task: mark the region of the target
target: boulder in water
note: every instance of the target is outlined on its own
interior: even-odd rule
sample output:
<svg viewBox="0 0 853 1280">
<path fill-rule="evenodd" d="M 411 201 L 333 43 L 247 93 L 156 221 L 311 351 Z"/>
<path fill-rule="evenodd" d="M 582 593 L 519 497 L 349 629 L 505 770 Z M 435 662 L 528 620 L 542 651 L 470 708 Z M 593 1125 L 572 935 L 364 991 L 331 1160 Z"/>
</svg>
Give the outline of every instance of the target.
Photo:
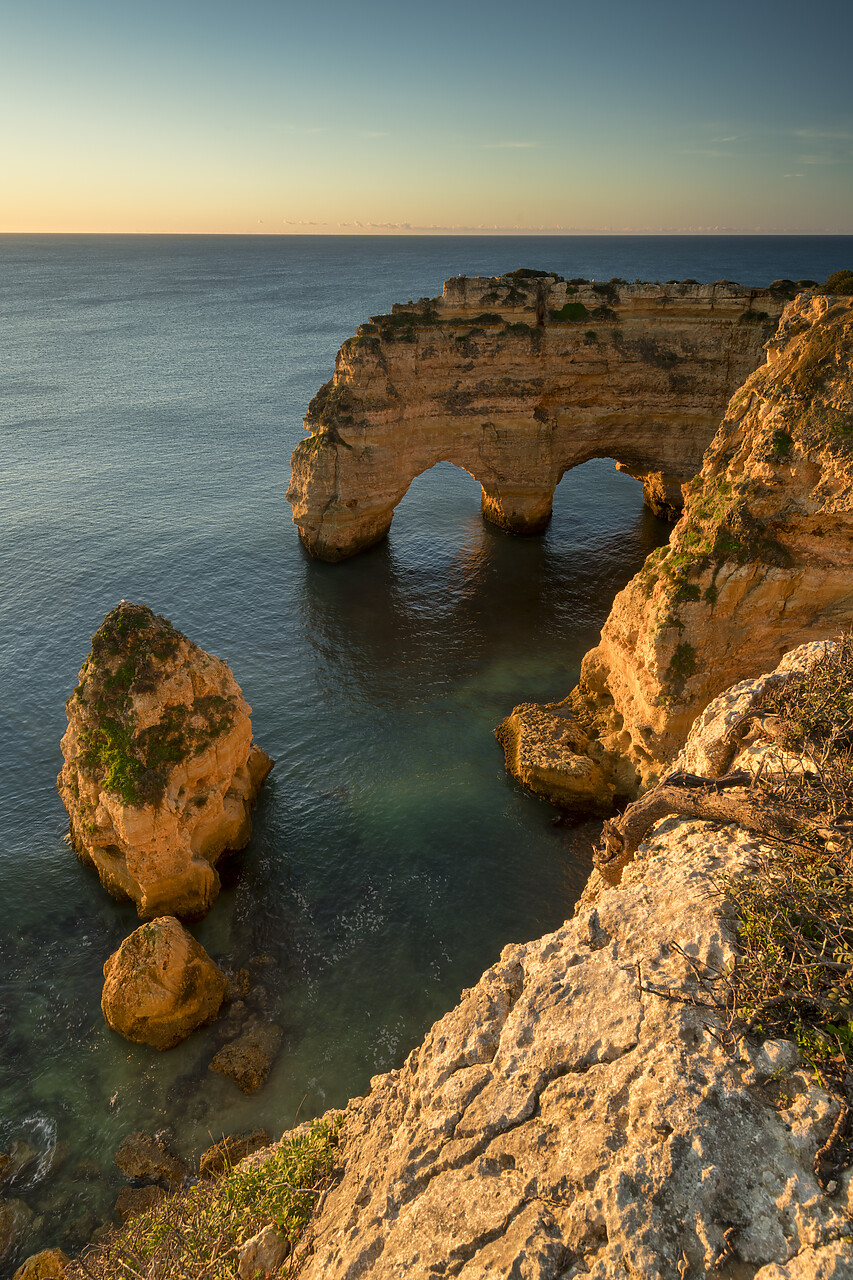
<svg viewBox="0 0 853 1280">
<path fill-rule="evenodd" d="M 215 1019 L 226 993 L 228 979 L 175 917 L 166 916 L 147 923 L 134 931 L 105 963 L 102 1009 L 108 1025 L 129 1040 L 165 1050 L 184 1040 L 192 1031 Z"/>
</svg>

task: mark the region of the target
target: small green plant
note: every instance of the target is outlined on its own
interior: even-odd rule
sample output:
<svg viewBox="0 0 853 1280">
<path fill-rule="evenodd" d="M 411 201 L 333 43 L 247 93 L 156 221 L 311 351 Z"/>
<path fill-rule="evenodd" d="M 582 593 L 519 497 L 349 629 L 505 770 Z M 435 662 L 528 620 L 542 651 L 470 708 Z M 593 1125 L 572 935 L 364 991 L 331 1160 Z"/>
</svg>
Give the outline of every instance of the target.
<svg viewBox="0 0 853 1280">
<path fill-rule="evenodd" d="M 695 648 L 687 642 L 682 642 L 676 648 L 669 663 L 668 674 L 677 681 L 684 681 L 694 674 L 697 664 L 697 656 Z"/>
<path fill-rule="evenodd" d="M 626 282 L 618 278 L 614 278 L 608 282 L 592 282 L 591 287 L 593 292 L 606 299 L 608 303 L 615 305 L 619 303 L 620 299 L 619 291 L 617 286 Z"/>
<path fill-rule="evenodd" d="M 554 273 L 543 271 L 524 268 L 520 268 L 511 272 L 505 273 L 503 278 L 519 281 L 534 280 L 549 277 L 553 277 L 558 281 L 563 278 L 558 276 L 554 277 Z"/>
<path fill-rule="evenodd" d="M 552 320 L 558 322 L 567 322 L 576 323 L 588 316 L 589 312 L 585 305 L 580 302 L 567 302 L 562 307 L 557 310 L 552 310 L 550 314 Z"/>
<path fill-rule="evenodd" d="M 785 431 L 780 429 L 774 432 L 771 445 L 774 456 L 778 459 L 784 459 L 790 452 L 793 441 L 791 436 Z"/>
</svg>

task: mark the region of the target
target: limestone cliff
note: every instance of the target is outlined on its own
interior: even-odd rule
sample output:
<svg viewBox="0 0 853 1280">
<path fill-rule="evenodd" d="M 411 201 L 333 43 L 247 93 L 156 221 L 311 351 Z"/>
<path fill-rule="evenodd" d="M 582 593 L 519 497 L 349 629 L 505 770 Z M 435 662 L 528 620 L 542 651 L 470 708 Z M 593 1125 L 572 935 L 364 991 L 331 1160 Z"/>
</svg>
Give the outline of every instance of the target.
<svg viewBox="0 0 853 1280">
<path fill-rule="evenodd" d="M 69 814 L 71 843 L 81 858 L 95 866 L 105 887 L 116 896 L 133 899 L 141 916 L 172 915 L 197 919 L 209 909 L 220 888 L 215 864 L 224 851 L 242 848 L 251 836 L 251 807 L 272 764 L 266 753 L 252 743 L 250 710 L 225 661 L 206 653 L 151 609 L 123 602 L 105 618 L 80 673 L 79 682 L 67 704 L 68 728 L 61 743 L 65 763 L 57 781 L 61 797 Z"/>
<path fill-rule="evenodd" d="M 803 295 L 785 309 L 777 334 L 768 345 L 767 363 L 733 396 L 698 477 L 687 487 L 685 511 L 667 547 L 658 550 L 616 599 L 597 648 L 586 655 L 570 706 L 603 748 L 630 760 L 643 783 L 651 781 L 682 744 L 695 717 L 721 689 L 774 666 L 784 650 L 850 626 L 853 608 L 853 298 Z"/>
<path fill-rule="evenodd" d="M 761 839 L 736 827 L 670 818 L 659 825 L 613 889 L 594 876 L 572 920 L 547 937 L 505 948 L 499 961 L 430 1032 L 401 1068 L 374 1079 L 368 1096 L 350 1102 L 345 1118 L 343 1176 L 316 1216 L 303 1280 L 457 1276 L 467 1280 L 570 1280 L 584 1275 L 598 1280 L 674 1280 L 715 1276 L 723 1280 L 811 1280 L 852 1275 L 853 1169 L 819 1183 L 815 1161 L 842 1109 L 789 1040 L 728 1043 L 697 975 L 722 970 L 737 954 L 736 920 L 720 888 L 720 876 L 744 869 L 762 847 Z M 822 645 L 789 655 L 780 672 L 718 698 L 691 736 L 692 760 L 714 756 L 732 720 L 773 681 L 809 667 Z"/>
<path fill-rule="evenodd" d="M 393 307 L 391 314 L 374 317 L 340 348 L 333 378 L 314 396 L 304 423 L 311 435 L 294 450 L 288 495 L 304 546 L 319 559 L 338 561 L 378 542 L 389 530 L 395 508 L 416 476 L 444 459 L 468 471 L 481 483 L 483 516 L 511 532 L 536 532 L 549 521 L 554 489 L 565 471 L 594 457 L 609 456 L 643 482 L 647 500 L 656 512 L 670 519 L 681 507 L 680 485 L 695 474 L 729 396 L 761 359 L 763 343 L 773 330 L 792 282 L 778 282 L 767 289 L 747 289 L 724 281 L 716 284 L 565 281 L 547 273 L 519 271 L 504 277 L 451 278 L 440 297 Z"/>
</svg>

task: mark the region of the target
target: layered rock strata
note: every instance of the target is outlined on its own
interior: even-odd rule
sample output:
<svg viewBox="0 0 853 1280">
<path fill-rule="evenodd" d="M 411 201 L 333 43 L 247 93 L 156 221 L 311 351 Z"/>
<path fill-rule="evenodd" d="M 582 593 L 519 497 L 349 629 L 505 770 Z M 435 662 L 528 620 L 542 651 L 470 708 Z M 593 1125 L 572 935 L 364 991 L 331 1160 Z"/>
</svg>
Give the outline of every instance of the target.
<svg viewBox="0 0 853 1280">
<path fill-rule="evenodd" d="M 627 761 L 634 773 L 633 790 L 653 783 L 683 743 L 695 717 L 721 689 L 773 667 L 787 649 L 849 626 L 853 613 L 853 299 L 804 293 L 786 308 L 777 333 L 768 345 L 767 361 L 732 398 L 698 476 L 685 488 L 686 507 L 668 545 L 651 554 L 641 571 L 616 598 L 597 647 L 584 657 L 578 686 L 564 703 L 539 709 L 536 732 L 518 751 L 534 756 L 543 735 L 565 733 L 566 718 L 577 717 L 576 735 L 584 733 L 596 744 L 590 753 L 598 766 Z M 547 763 L 555 785 L 537 788 L 557 804 L 563 804 L 562 774 L 569 780 L 578 772 L 577 751 L 567 748 L 562 763 L 552 750 Z M 507 762 L 522 782 L 528 780 L 508 753 Z"/>
<path fill-rule="evenodd" d="M 535 942 L 506 947 L 499 961 L 430 1032 L 401 1068 L 373 1079 L 370 1094 L 349 1104 L 343 1130 L 343 1176 L 317 1213 L 304 1279 L 430 1277 L 624 1280 L 625 1275 L 655 1280 L 716 1276 L 723 1280 L 812 1280 L 853 1275 L 853 1169 L 838 1173 L 822 1187 L 815 1176 L 815 1159 L 836 1123 L 841 1107 L 789 1041 L 721 1043 L 719 1020 L 696 974 L 718 972 L 737 954 L 736 922 L 720 889 L 720 876 L 743 870 L 762 847 L 758 838 L 735 827 L 671 818 L 660 824 L 612 889 L 594 875 L 571 922 Z M 762 691 L 745 685 L 717 702 L 691 739 L 692 759 L 718 754 L 732 719 Z M 787 670 L 815 655 L 792 657 Z"/>
<path fill-rule="evenodd" d="M 175 917 L 162 917 L 147 923 L 132 933 L 104 965 L 104 983 L 101 1006 L 107 1024 L 127 1039 L 163 1050 L 176 1046 L 197 1028 L 210 1022 L 215 1018 L 226 995 L 228 983 L 225 975 Z"/>
<path fill-rule="evenodd" d="M 251 808 L 273 762 L 252 740 L 250 709 L 226 662 L 205 652 L 151 609 L 123 602 L 107 616 L 92 640 L 92 650 L 80 671 L 79 682 L 67 704 L 68 728 L 61 744 L 65 763 L 58 779 L 59 792 L 69 814 L 71 843 L 81 858 L 95 866 L 103 884 L 114 896 L 132 898 L 143 918 L 165 914 L 197 919 L 208 911 L 220 889 L 216 863 L 225 851 L 243 848 L 251 835 Z"/>
<path fill-rule="evenodd" d="M 517 533 L 541 531 L 550 516 L 554 489 L 565 471 L 595 457 L 612 456 L 620 467 L 643 481 L 647 500 L 656 512 L 670 519 L 681 507 L 680 485 L 695 474 L 729 396 L 761 359 L 762 344 L 774 328 L 791 282 L 779 282 L 767 289 L 747 289 L 724 281 L 716 284 L 565 281 L 554 275 L 523 271 L 500 277 L 453 278 L 445 283 L 442 296 L 393 307 L 391 315 L 375 316 L 340 348 L 333 377 L 312 400 L 304 425 L 311 435 L 294 450 L 288 496 L 301 539 L 312 555 L 333 562 L 376 544 L 389 530 L 395 508 L 416 476 L 444 459 L 468 471 L 481 484 L 483 516 L 499 527 Z"/>
</svg>

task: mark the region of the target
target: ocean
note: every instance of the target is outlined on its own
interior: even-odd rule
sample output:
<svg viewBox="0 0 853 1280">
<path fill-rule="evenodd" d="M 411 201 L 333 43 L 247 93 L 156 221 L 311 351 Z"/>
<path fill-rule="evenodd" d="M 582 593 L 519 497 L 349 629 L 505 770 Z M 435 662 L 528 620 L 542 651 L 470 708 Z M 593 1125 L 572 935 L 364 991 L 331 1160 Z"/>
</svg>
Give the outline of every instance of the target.
<svg viewBox="0 0 853 1280">
<path fill-rule="evenodd" d="M 3 1195 L 23 1198 L 34 1214 L 31 1230 L 0 1276 L 44 1244 L 80 1247 L 107 1217 L 121 1182 L 112 1156 L 129 1131 L 171 1129 L 176 1150 L 194 1155 L 223 1133 L 266 1125 L 274 1134 L 368 1089 L 371 1076 L 395 1067 L 506 945 L 555 928 L 571 910 L 590 868 L 589 831 L 554 825 L 554 811 L 509 780 L 492 730 L 514 703 L 564 698 L 618 591 L 670 531 L 643 508 L 640 485 L 601 458 L 568 473 L 556 491 L 553 522 L 540 538 L 512 539 L 482 523 L 477 483 L 446 463 L 417 479 L 398 509 L 388 541 L 337 567 L 311 562 L 301 549 L 285 498 L 291 455 L 309 399 L 332 372 L 336 349 L 368 315 L 439 290 L 451 274 L 494 274 L 524 266 L 595 278 L 733 280 L 756 285 L 780 277 L 819 279 L 853 263 L 853 237 L 74 237 L 0 236 L 0 427 L 4 444 L 0 506 L 0 985 L 0 1154 L 16 1141 L 31 1143 L 35 1155 Z M 257 1001 L 284 1030 L 283 1048 L 265 1088 L 249 1099 L 206 1068 L 218 1042 L 215 1025 L 162 1055 L 109 1033 L 99 1007 L 102 963 L 138 922 L 133 908 L 111 899 L 65 844 L 66 818 L 55 788 L 66 701 L 102 616 L 122 598 L 149 604 L 205 648 L 226 658 L 252 707 L 255 738 L 277 761 L 257 808 L 251 845 L 223 866 L 223 893 L 194 934 L 215 958 L 250 967 Z"/>
</svg>

